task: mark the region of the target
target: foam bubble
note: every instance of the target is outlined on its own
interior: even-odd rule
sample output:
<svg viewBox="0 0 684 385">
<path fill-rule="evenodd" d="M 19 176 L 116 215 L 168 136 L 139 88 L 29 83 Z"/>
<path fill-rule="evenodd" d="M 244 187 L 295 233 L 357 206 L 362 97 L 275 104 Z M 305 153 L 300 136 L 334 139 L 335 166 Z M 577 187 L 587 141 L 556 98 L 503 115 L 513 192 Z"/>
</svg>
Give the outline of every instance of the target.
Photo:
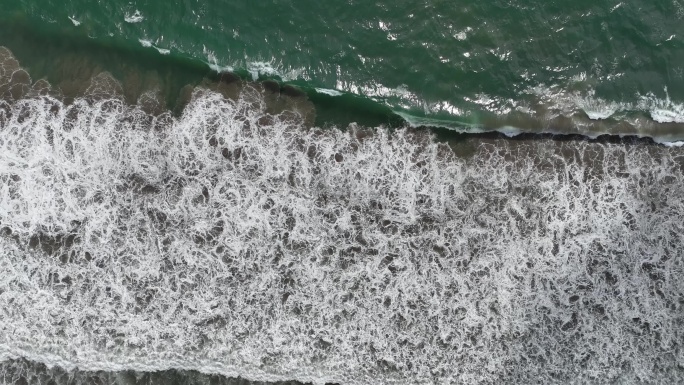
<svg viewBox="0 0 684 385">
<path fill-rule="evenodd" d="M 666 146 L 671 147 L 680 147 L 684 146 L 684 141 L 676 141 L 672 142 L 658 142 Z"/>
<path fill-rule="evenodd" d="M 656 121 L 662 123 L 684 123 L 684 103 L 677 103 L 671 100 L 666 88 L 666 95 L 665 99 L 659 99 L 654 94 L 650 93 L 640 98 L 639 107 L 645 110 L 649 111 L 651 118 Z"/>
<path fill-rule="evenodd" d="M 169 49 L 161 48 L 155 45 L 151 40 L 147 39 L 138 39 L 138 40 L 143 47 L 156 49 L 159 53 L 163 55 L 167 55 L 171 52 Z"/>
<path fill-rule="evenodd" d="M 546 109 L 558 114 L 569 116 L 579 111 L 584 112 L 590 120 L 601 120 L 608 119 L 618 112 L 631 109 L 630 104 L 606 100 L 596 96 L 594 90 L 590 90 L 582 92 L 578 91 L 569 91 L 555 87 L 536 86 L 527 91 L 536 96 Z M 580 79 L 587 75 L 581 74 Z"/>
<path fill-rule="evenodd" d="M 274 76 L 279 75 L 279 72 L 273 67 L 272 63 L 268 62 L 260 61 L 255 61 L 253 62 L 249 62 L 247 68 L 248 71 L 251 75 L 254 81 L 258 80 L 260 75 L 270 76 Z"/>
<path fill-rule="evenodd" d="M 652 93 L 644 95 L 637 95 L 637 102 L 623 102 L 611 101 L 596 97 L 594 90 L 569 92 L 564 90 L 542 87 L 534 87 L 528 91 L 540 98 L 547 108 L 567 116 L 582 110 L 591 120 L 600 120 L 612 118 L 618 112 L 640 111 L 648 113 L 655 123 L 684 123 L 684 104 L 672 101 L 666 91 L 665 99 L 659 98 Z"/>
<path fill-rule="evenodd" d="M 599 98 L 594 97 L 593 94 L 590 96 L 582 96 L 576 95 L 574 99 L 574 104 L 578 107 L 592 120 L 600 120 L 607 119 L 613 116 L 616 112 L 624 110 L 627 107 L 621 103 L 609 101 Z"/>
<path fill-rule="evenodd" d="M 135 10 L 135 12 L 131 14 L 127 13 L 125 14 L 124 18 L 125 22 L 130 23 L 139 23 L 143 21 L 145 17 L 141 14 L 139 10 Z"/>
</svg>

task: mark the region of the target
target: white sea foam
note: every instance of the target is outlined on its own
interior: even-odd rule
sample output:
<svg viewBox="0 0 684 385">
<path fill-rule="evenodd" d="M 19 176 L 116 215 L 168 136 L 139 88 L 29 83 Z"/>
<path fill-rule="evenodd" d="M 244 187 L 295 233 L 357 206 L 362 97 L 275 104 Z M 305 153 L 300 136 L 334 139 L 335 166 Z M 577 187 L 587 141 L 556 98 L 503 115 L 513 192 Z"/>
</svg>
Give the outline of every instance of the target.
<svg viewBox="0 0 684 385">
<path fill-rule="evenodd" d="M 684 103 L 677 103 L 671 100 L 665 89 L 666 95 L 665 99 L 660 99 L 651 93 L 641 97 L 638 104 L 639 108 L 649 111 L 651 118 L 656 121 L 662 123 L 684 123 Z"/>
<path fill-rule="evenodd" d="M 621 103 L 609 101 L 600 98 L 594 97 L 593 94 L 586 96 L 575 95 L 574 100 L 575 106 L 580 108 L 592 120 L 598 120 L 607 119 L 613 116 L 616 112 L 624 110 L 626 106 Z"/>
<path fill-rule="evenodd" d="M 337 90 L 322 88 L 315 88 L 316 92 L 324 94 L 331 96 L 340 96 L 344 94 L 344 93 Z"/>
<path fill-rule="evenodd" d="M 203 52 L 207 59 L 206 64 L 213 70 L 218 73 L 225 72 L 233 72 L 234 68 L 231 66 L 222 66 L 218 64 L 217 58 L 214 52 L 207 49 L 205 45 L 203 48 Z"/>
<path fill-rule="evenodd" d="M 677 141 L 671 142 L 661 141 L 663 142 L 658 142 L 668 147 L 680 147 L 684 146 L 684 141 Z"/>
<path fill-rule="evenodd" d="M 482 143 L 469 158 L 456 158 L 448 147 L 408 130 L 305 130 L 293 115 L 270 116 L 258 91 L 246 88 L 237 102 L 200 89 L 180 116 L 151 116 L 115 97 L 107 98 L 101 76 L 85 96 L 68 105 L 50 97 L 29 97 L 0 105 L 0 254 L 0 361 L 18 357 L 79 370 L 135 370 L 189 369 L 259 380 L 295 379 L 317 383 L 374 384 L 461 383 L 682 383 L 684 304 L 684 180 L 681 148 L 543 141 Z"/>
<path fill-rule="evenodd" d="M 209 67 L 209 68 L 218 73 L 225 72 L 233 72 L 234 70 L 235 69 L 231 66 L 219 66 L 218 64 L 214 63 L 206 63 Z"/>
<path fill-rule="evenodd" d="M 144 20 L 144 16 L 139 12 L 141 11 L 136 10 L 133 14 L 126 13 L 124 17 L 125 22 L 130 23 L 139 23 L 143 21 Z"/>
<path fill-rule="evenodd" d="M 279 72 L 274 68 L 272 63 L 269 62 L 259 61 L 248 62 L 247 69 L 252 77 L 252 80 L 257 81 L 260 75 L 270 76 L 274 76 L 279 75 Z"/>
<path fill-rule="evenodd" d="M 485 110 L 491 112 L 503 115 L 510 113 L 515 107 L 512 102 L 512 101 L 497 97 L 493 97 L 486 94 L 477 94 L 474 98 L 464 97 L 465 101 L 478 105 Z"/>
<path fill-rule="evenodd" d="M 143 47 L 156 49 L 159 53 L 163 55 L 167 55 L 171 52 L 169 49 L 161 48 L 155 45 L 151 40 L 147 39 L 138 39 L 138 40 Z"/>
<path fill-rule="evenodd" d="M 584 92 L 577 91 L 571 92 L 559 87 L 548 87 L 541 85 L 529 88 L 528 92 L 538 98 L 540 103 L 549 110 L 560 115 L 570 116 L 580 111 L 584 112 L 590 120 L 601 120 L 611 118 L 615 113 L 630 108 L 627 104 L 605 100 L 599 97 L 595 96 L 595 91 L 591 90 Z M 586 74 L 581 74 L 576 78 L 580 79 Z"/>
<path fill-rule="evenodd" d="M 284 81 L 289 81 L 299 79 L 304 70 L 296 68 L 286 69 L 281 67 L 283 67 L 281 63 L 277 63 L 273 61 L 248 61 L 246 64 L 246 69 L 250 74 L 253 81 L 258 80 L 260 76 L 277 77 Z"/>
<path fill-rule="evenodd" d="M 462 41 L 466 40 L 468 36 L 468 34 L 472 32 L 474 30 L 470 27 L 468 27 L 465 29 L 457 32 L 453 35 L 457 40 Z"/>
<path fill-rule="evenodd" d="M 548 108 L 564 115 L 570 115 L 582 110 L 591 120 L 598 120 L 609 119 L 619 112 L 641 111 L 649 114 L 654 121 L 660 123 L 684 123 L 684 103 L 679 103 L 671 100 L 666 90 L 666 98 L 660 98 L 651 93 L 644 95 L 636 95 L 634 102 L 627 102 L 610 101 L 596 96 L 594 90 L 570 92 L 562 89 L 539 86 L 531 88 L 528 92 L 538 97 Z"/>
</svg>

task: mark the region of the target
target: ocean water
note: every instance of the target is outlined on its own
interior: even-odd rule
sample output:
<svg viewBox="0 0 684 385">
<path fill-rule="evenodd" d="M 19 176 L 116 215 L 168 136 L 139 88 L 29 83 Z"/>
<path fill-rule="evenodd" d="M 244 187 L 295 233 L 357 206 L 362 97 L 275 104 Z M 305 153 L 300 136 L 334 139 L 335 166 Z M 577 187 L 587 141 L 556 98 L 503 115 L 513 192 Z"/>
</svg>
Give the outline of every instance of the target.
<svg viewBox="0 0 684 385">
<path fill-rule="evenodd" d="M 576 2 L 567 4 L 497 0 L 487 4 L 432 1 L 388 3 L 278 1 L 253 4 L 221 1 L 119 2 L 17 0 L 0 6 L 0 383 L 13 384 L 632 384 L 670 384 L 684 382 L 684 153 L 683 4 L 679 1 Z"/>
<path fill-rule="evenodd" d="M 17 0 L 3 4 L 2 23 L 20 23 L 30 30 L 69 36 L 69 40 L 86 38 L 90 44 L 145 49 L 155 54 L 203 61 L 216 68 L 236 70 L 251 78 L 271 77 L 301 85 L 324 97 L 339 93 L 363 96 L 355 102 L 345 101 L 365 109 L 375 101 L 415 125 L 437 125 L 468 132 L 483 130 L 567 132 L 654 135 L 680 139 L 684 120 L 684 6 L 680 0 L 579 1 L 568 4 L 544 1 L 508 1 L 454 3 L 445 1 L 374 3 L 347 1 L 330 4 L 317 1 L 270 1 L 257 3 L 241 1 L 92 1 L 38 2 L 34 0 Z M 29 57 L 41 57 L 34 49 Z"/>
</svg>

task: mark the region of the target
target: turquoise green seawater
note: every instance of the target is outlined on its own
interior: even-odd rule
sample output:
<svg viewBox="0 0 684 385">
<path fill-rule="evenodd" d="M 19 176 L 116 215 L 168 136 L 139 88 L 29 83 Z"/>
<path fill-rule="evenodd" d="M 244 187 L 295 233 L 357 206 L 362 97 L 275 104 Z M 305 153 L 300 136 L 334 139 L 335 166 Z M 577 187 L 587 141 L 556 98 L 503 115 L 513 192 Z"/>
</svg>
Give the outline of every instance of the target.
<svg viewBox="0 0 684 385">
<path fill-rule="evenodd" d="M 680 0 L 652 1 L 500 1 L 482 2 L 420 1 L 376 2 L 346 1 L 275 1 L 257 2 L 235 1 L 83 1 L 47 2 L 21 0 L 2 3 L 2 23 L 19 20 L 31 29 L 70 39 L 88 38 L 94 44 L 114 44 L 137 56 L 141 47 L 154 54 L 201 60 L 218 68 L 233 69 L 249 77 L 280 79 L 313 89 L 341 91 L 377 101 L 415 124 L 440 125 L 468 131 L 481 126 L 491 129 L 512 126 L 523 131 L 578 131 L 571 126 L 588 125 L 587 120 L 601 121 L 588 132 L 634 133 L 644 135 L 677 132 L 681 127 L 649 128 L 641 120 L 669 123 L 684 123 L 684 4 Z M 388 122 L 382 109 L 352 98 L 340 103 L 375 115 L 373 122 Z M 623 122 L 636 128 L 613 127 L 613 121 Z M 573 122 L 553 121 L 558 116 L 572 117 Z M 322 107 L 334 104 L 323 96 Z M 33 59 L 22 60 L 29 68 Z"/>
</svg>

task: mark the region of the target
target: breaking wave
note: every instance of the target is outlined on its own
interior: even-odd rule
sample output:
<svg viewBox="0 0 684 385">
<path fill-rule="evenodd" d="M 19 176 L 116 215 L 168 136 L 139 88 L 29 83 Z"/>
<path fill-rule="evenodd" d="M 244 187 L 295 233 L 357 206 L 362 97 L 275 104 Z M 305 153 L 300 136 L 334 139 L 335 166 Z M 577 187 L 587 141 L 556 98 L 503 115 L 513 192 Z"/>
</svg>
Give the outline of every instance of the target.
<svg viewBox="0 0 684 385">
<path fill-rule="evenodd" d="M 147 110 L 143 97 L 138 105 L 125 104 L 112 77 L 106 74 L 94 78 L 85 95 L 66 104 L 47 87 L 18 81 L 19 68 L 5 59 L 0 79 L 0 249 L 0 362 L 0 377 L 12 384 L 27 380 L 14 361 L 21 358 L 69 370 L 106 371 L 182 369 L 264 381 L 291 380 L 341 384 L 492 383 L 532 383 L 683 382 L 684 272 L 684 148 L 590 142 L 467 140 L 452 144 L 440 143 L 424 130 L 350 127 L 346 130 L 307 128 L 306 116 L 295 107 L 275 112 L 264 87 L 246 85 L 232 96 L 198 87 L 179 116 Z"/>
</svg>

